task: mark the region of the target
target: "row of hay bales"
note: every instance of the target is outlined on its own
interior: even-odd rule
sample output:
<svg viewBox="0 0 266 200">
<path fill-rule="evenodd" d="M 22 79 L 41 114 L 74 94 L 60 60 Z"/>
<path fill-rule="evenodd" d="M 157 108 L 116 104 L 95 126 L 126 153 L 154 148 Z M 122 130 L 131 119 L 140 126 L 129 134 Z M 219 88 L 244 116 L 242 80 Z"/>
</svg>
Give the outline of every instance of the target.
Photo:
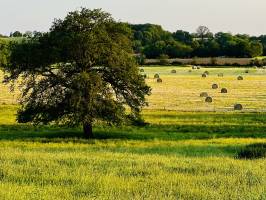
<svg viewBox="0 0 266 200">
<path fill-rule="evenodd" d="M 203 77 L 201 78 L 206 78 L 209 74 L 208 70 L 207 72 L 206 70 L 201 76 Z M 237 78 L 237 80 L 243 80 L 244 79 L 242 75 L 241 77 L 240 74 Z M 223 73 L 218 73 L 218 77 L 223 77 L 224 76 Z"/>
<path fill-rule="evenodd" d="M 213 98 L 210 96 L 209 96 L 207 92 L 202 92 L 201 94 L 200 92 L 200 97 L 204 97 L 205 98 L 205 102 L 207 103 L 211 103 L 213 102 Z M 234 106 L 234 110 L 242 110 L 243 108 L 243 106 L 241 104 L 237 103 Z M 220 92 L 224 94 L 228 93 L 228 92 L 227 88 L 221 88 L 221 91 Z M 218 84 L 214 83 L 213 85 L 212 83 L 212 89 L 217 89 L 219 88 Z"/>
</svg>

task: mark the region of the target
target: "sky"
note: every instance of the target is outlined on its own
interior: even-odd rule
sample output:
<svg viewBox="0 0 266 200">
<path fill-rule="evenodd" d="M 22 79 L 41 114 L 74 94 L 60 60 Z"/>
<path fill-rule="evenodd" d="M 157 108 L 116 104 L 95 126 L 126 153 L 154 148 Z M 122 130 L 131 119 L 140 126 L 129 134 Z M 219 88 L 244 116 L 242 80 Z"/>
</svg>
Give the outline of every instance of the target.
<svg viewBox="0 0 266 200">
<path fill-rule="evenodd" d="M 84 7 L 92 9 L 96 8 L 100 8 L 112 14 L 115 19 L 125 22 L 141 24 L 142 23 L 148 23 L 159 24 L 166 30 L 173 32 L 177 30 L 183 30 L 191 32 L 195 32 L 196 28 L 201 25 L 207 26 L 214 33 L 221 31 L 226 32 L 256 35 L 266 34 L 266 0 L 0 0 L 0 33 L 8 35 L 16 30 L 23 32 L 28 31 L 48 31 L 55 18 L 64 18 L 68 12 Z"/>
</svg>

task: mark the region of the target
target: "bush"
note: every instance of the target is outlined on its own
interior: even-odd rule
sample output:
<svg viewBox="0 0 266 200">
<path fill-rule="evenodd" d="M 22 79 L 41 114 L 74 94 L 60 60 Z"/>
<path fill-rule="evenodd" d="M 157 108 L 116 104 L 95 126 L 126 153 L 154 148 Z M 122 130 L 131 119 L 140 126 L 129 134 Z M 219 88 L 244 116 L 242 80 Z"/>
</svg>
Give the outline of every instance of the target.
<svg viewBox="0 0 266 200">
<path fill-rule="evenodd" d="M 258 144 L 254 144 L 248 145 L 243 148 L 237 153 L 236 158 L 241 159 L 252 159 L 265 158 L 266 156 L 266 143 L 256 143 Z"/>
</svg>

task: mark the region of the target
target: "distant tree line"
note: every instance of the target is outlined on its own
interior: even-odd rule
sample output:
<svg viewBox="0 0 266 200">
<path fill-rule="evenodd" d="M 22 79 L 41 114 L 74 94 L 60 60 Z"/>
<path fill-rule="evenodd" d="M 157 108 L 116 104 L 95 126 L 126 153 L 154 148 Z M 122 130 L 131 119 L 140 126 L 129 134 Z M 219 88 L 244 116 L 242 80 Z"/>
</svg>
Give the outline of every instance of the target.
<svg viewBox="0 0 266 200">
<path fill-rule="evenodd" d="M 254 57 L 264 55 L 266 55 L 266 34 L 258 37 L 238 34 L 234 35 L 230 33 L 219 32 L 215 34 L 211 33 L 207 27 L 201 25 L 196 31 L 196 33 L 190 33 L 182 30 L 178 30 L 173 33 L 163 30 L 161 26 L 150 24 L 141 24 L 137 25 L 130 25 L 133 32 L 134 44 L 134 49 L 136 53 L 143 55 L 147 58 L 158 58 L 162 57 L 177 58 L 206 57 Z"/>
<path fill-rule="evenodd" d="M 141 55 L 141 58 L 165 58 L 163 59 L 172 58 L 181 58 L 204 57 L 233 57 L 246 58 L 266 55 L 266 35 L 257 36 L 251 36 L 244 34 L 240 34 L 234 35 L 230 33 L 219 32 L 214 35 L 206 26 L 199 26 L 194 34 L 181 30 L 177 30 L 176 32 L 172 33 L 163 29 L 160 25 L 148 24 L 129 24 L 132 31 L 133 48 L 136 54 Z M 30 38 L 41 33 L 28 31 L 24 33 L 17 31 L 10 33 L 9 38 Z M 0 35 L 0 38 L 5 36 Z"/>
</svg>

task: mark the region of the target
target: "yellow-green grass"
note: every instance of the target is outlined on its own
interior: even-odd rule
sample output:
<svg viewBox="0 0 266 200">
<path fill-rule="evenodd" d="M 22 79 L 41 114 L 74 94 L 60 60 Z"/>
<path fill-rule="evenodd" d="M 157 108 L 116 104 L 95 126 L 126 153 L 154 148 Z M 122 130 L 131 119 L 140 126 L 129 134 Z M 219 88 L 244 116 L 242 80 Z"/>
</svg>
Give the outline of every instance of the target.
<svg viewBox="0 0 266 200">
<path fill-rule="evenodd" d="M 83 138 L 81 128 L 73 128 L 53 126 L 42 126 L 20 125 L 15 122 L 15 115 L 18 105 L 11 105 L 14 97 L 10 97 L 6 86 L 0 85 L 5 105 L 0 105 L 0 199 L 9 200 L 50 199 L 173 199 L 266 199 L 266 159 L 244 160 L 236 159 L 237 152 L 247 145 L 257 143 L 266 143 L 266 114 L 260 105 L 264 105 L 264 97 L 258 98 L 255 91 L 260 92 L 265 88 L 257 88 L 253 86 L 264 81 L 264 71 L 253 71 L 247 75 L 243 74 L 244 68 L 226 69 L 207 69 L 212 74 L 206 79 L 201 79 L 200 75 L 205 69 L 186 75 L 188 68 L 176 68 L 178 74 L 169 74 L 173 67 L 157 68 L 144 68 L 145 72 L 149 72 L 150 76 L 159 71 L 163 79 L 163 84 L 156 84 L 153 79 L 146 80 L 153 88 L 153 93 L 149 98 L 152 107 L 143 110 L 143 117 L 149 124 L 143 127 L 126 126 L 120 127 L 108 127 L 101 125 L 94 125 L 95 139 L 87 140 Z M 219 80 L 214 73 L 221 72 L 225 75 L 222 79 L 229 81 L 228 90 L 234 84 L 242 88 L 231 98 L 235 101 L 242 99 L 245 93 L 249 98 L 254 100 L 250 107 L 245 107 L 244 112 L 235 112 L 225 107 L 221 99 L 217 104 L 222 112 L 205 112 L 209 111 L 202 102 L 201 109 L 196 108 L 199 95 L 181 96 L 171 92 L 180 88 L 187 94 L 196 90 L 196 86 L 190 83 L 195 82 L 203 87 L 210 86 L 205 83 L 208 79 Z M 193 97 L 193 101 L 185 103 L 181 106 L 162 101 L 158 103 L 158 96 L 164 99 L 175 96 L 179 101 Z M 248 92 L 243 92 L 243 87 L 236 82 L 232 85 L 231 80 L 240 73 L 247 76 L 242 83 Z M 244 82 L 250 78 L 249 84 Z M 215 94 L 220 98 L 227 98 Z"/>
</svg>

